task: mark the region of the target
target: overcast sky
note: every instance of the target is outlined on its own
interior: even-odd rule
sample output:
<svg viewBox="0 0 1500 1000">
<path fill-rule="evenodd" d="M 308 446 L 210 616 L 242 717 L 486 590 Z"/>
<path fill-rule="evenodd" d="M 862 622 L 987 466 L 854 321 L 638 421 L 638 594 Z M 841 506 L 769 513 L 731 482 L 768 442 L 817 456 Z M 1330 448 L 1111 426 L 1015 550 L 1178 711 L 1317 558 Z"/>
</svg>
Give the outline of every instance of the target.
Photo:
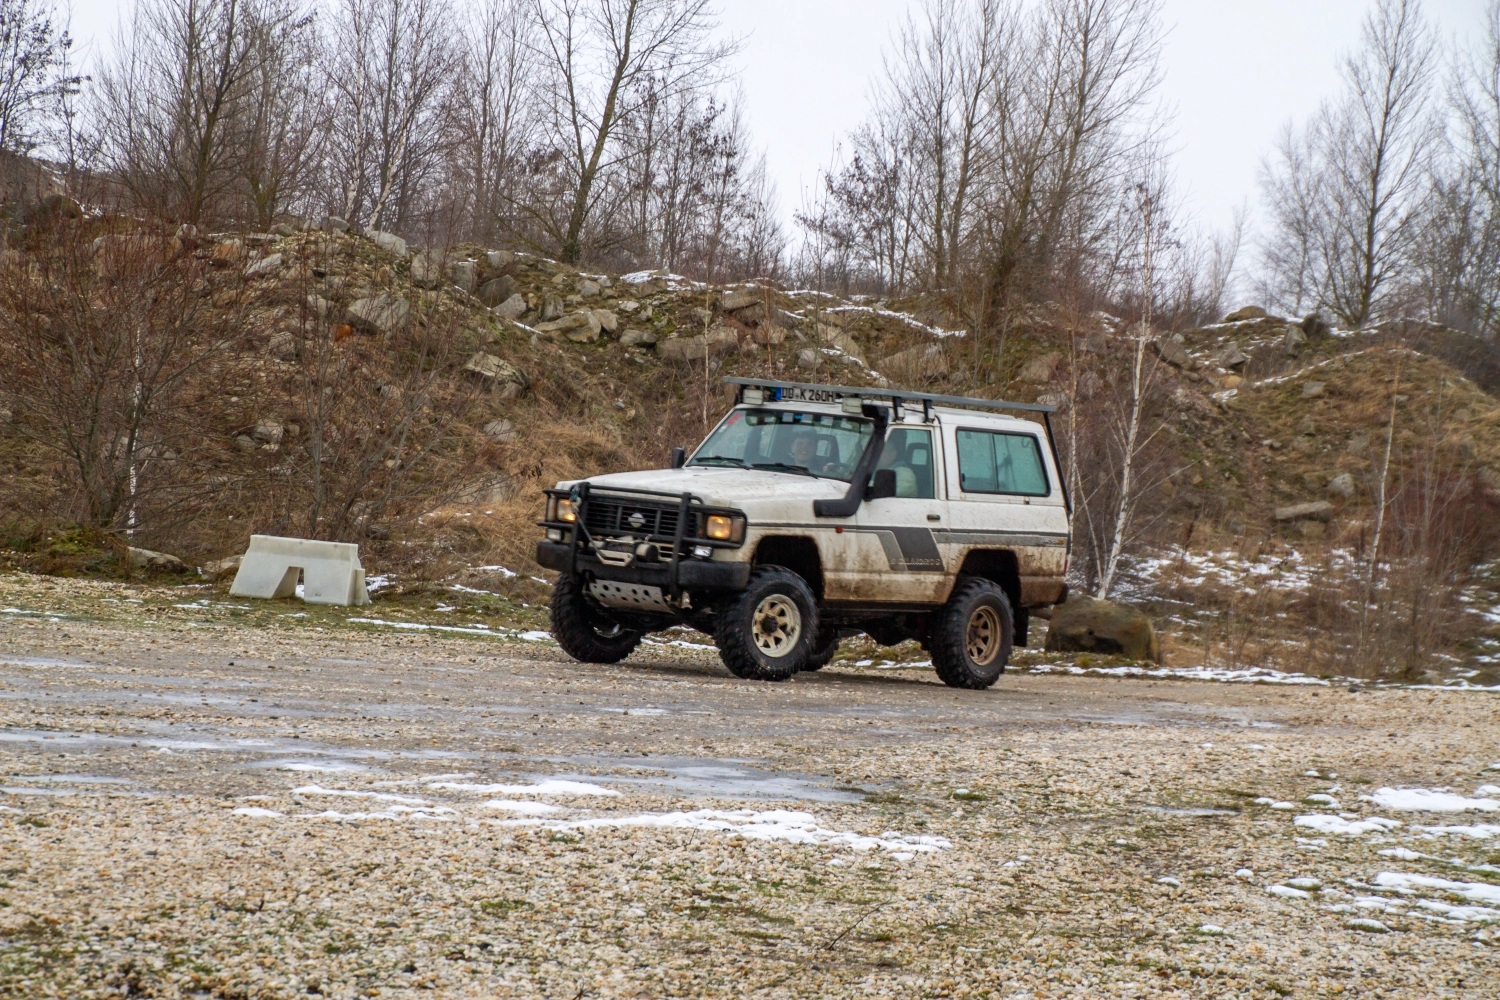
<svg viewBox="0 0 1500 1000">
<path fill-rule="evenodd" d="M 1175 174 L 1197 219 L 1211 226 L 1227 225 L 1237 204 L 1258 205 L 1256 170 L 1283 121 L 1307 116 L 1336 87 L 1339 56 L 1357 43 L 1364 0 L 1165 0 L 1166 42 L 1163 100 L 1175 110 Z M 764 147 L 785 215 L 797 208 L 842 139 L 865 115 L 870 88 L 897 23 L 913 5 L 912 0 L 719 0 L 725 28 L 747 38 L 740 58 L 748 117 L 757 143 Z M 1427 12 L 1438 24 L 1446 52 L 1479 29 L 1486 0 L 1427 0 Z M 73 0 L 73 32 L 78 41 L 106 47 L 122 5 L 121 0 Z"/>
</svg>

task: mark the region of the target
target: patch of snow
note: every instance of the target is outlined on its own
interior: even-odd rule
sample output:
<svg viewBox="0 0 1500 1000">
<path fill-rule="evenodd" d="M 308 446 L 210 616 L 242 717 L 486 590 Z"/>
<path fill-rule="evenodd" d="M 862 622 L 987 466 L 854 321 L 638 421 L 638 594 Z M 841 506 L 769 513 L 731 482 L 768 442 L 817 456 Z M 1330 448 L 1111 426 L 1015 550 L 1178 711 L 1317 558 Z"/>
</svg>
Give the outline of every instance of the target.
<svg viewBox="0 0 1500 1000">
<path fill-rule="evenodd" d="M 1296 826 L 1314 830 L 1319 833 L 1349 836 L 1358 836 L 1362 834 L 1383 832 L 1402 826 L 1399 821 L 1378 817 L 1361 820 L 1350 821 L 1337 816 L 1318 814 L 1296 816 L 1294 820 Z"/>
<path fill-rule="evenodd" d="M 1311 897 L 1309 892 L 1284 885 L 1272 885 L 1266 887 L 1266 891 L 1270 894 L 1283 898 L 1292 899 L 1309 899 Z"/>
<path fill-rule="evenodd" d="M 1219 936 L 1225 935 L 1227 932 L 1222 926 L 1213 924 L 1203 924 L 1198 927 L 1198 932 L 1206 935 Z"/>
<path fill-rule="evenodd" d="M 560 811 L 559 807 L 544 803 L 536 802 L 527 802 L 512 800 L 493 800 L 482 803 L 482 808 L 493 809 L 523 815 L 545 815 Z"/>
<path fill-rule="evenodd" d="M 1400 788 L 1381 787 L 1370 796 L 1360 796 L 1383 808 L 1404 811 L 1437 812 L 1500 811 L 1500 800 L 1489 798 L 1469 798 L 1450 792 L 1420 788 Z"/>
<path fill-rule="evenodd" d="M 496 572 L 506 579 L 517 577 L 518 573 L 502 565 L 488 565 L 486 566 L 473 567 L 476 571 Z"/>
<path fill-rule="evenodd" d="M 496 784 L 475 784 L 455 782 L 428 783 L 428 789 L 458 791 L 488 795 L 533 795 L 618 797 L 623 793 L 595 784 L 558 779 L 547 779 L 532 785 Z"/>
<path fill-rule="evenodd" d="M 1338 808 L 1340 805 L 1339 801 L 1332 796 L 1321 793 L 1315 793 L 1304 797 L 1303 801 Z"/>
<path fill-rule="evenodd" d="M 1399 847 L 1377 851 L 1378 855 L 1392 857 L 1402 860 L 1415 861 L 1429 856 L 1408 849 Z"/>
<path fill-rule="evenodd" d="M 1181 881 L 1173 877 L 1161 877 L 1156 880 L 1157 883 L 1180 888 L 1182 884 Z"/>
<path fill-rule="evenodd" d="M 232 810 L 231 815 L 255 818 L 280 818 L 286 814 L 273 810 L 260 807 L 243 807 Z"/>
<path fill-rule="evenodd" d="M 1474 791 L 1475 796 L 1500 796 L 1500 786 L 1488 784 L 1481 786 Z"/>
<path fill-rule="evenodd" d="M 367 767 L 352 762 L 342 761 L 312 762 L 295 761 L 276 764 L 277 769 L 298 772 L 345 773 L 356 773 L 368 771 Z"/>
<path fill-rule="evenodd" d="M 1373 933 L 1389 933 L 1391 928 L 1377 920 L 1366 918 L 1355 918 L 1346 922 L 1345 926 L 1351 929 L 1360 930 Z"/>
<path fill-rule="evenodd" d="M 1371 882 L 1375 886 L 1399 891 L 1420 888 L 1440 890 L 1476 903 L 1500 905 L 1500 886 L 1488 883 L 1456 882 L 1435 877 L 1393 872 L 1379 872 Z"/>
<path fill-rule="evenodd" d="M 402 820 L 406 819 L 450 821 L 457 817 L 456 811 L 451 808 L 440 806 L 416 807 L 393 805 L 386 809 L 376 812 L 365 812 L 343 813 L 331 810 L 318 813 L 298 814 L 294 818 L 305 819 L 352 820 Z"/>
<path fill-rule="evenodd" d="M 1475 839 L 1485 839 L 1500 837 L 1500 825 L 1477 824 L 1464 826 L 1415 826 L 1413 829 L 1429 835 L 1457 835 Z"/>
<path fill-rule="evenodd" d="M 1422 899 L 1413 904 L 1419 908 L 1436 912 L 1451 921 L 1460 922 L 1489 922 L 1500 920 L 1500 910 L 1477 906 L 1455 906 L 1434 900 Z"/>
<path fill-rule="evenodd" d="M 330 789 L 315 785 L 308 785 L 293 789 L 294 795 L 343 797 L 426 806 L 431 804 L 425 799 L 382 793 L 340 789 Z"/>
<path fill-rule="evenodd" d="M 1062 673 L 1073 675 L 1091 674 L 1100 676 L 1137 677 L 1225 682 L 1329 686 L 1331 681 L 1302 674 L 1290 673 L 1264 668 L 1229 669 L 1204 666 L 1181 668 L 1147 668 L 1135 666 L 1105 667 L 1083 667 L 1067 664 L 1043 664 L 1026 668 L 1028 672 L 1037 674 Z"/>
<path fill-rule="evenodd" d="M 1315 890 L 1322 888 L 1322 883 L 1318 879 L 1307 877 L 1300 877 L 1294 879 L 1286 880 L 1286 885 L 1305 890 Z"/>
<path fill-rule="evenodd" d="M 1232 877 L 1244 879 L 1252 879 L 1254 876 L 1254 871 L 1247 868 L 1241 868 L 1236 871 Z"/>
<path fill-rule="evenodd" d="M 1296 808 L 1294 803 L 1287 801 L 1281 801 L 1266 797 L 1261 797 L 1253 800 L 1253 804 L 1269 806 L 1271 809 L 1284 811 L 1288 810 L 1292 810 Z"/>
<path fill-rule="evenodd" d="M 820 827 L 815 817 L 808 813 L 778 810 L 760 812 L 744 810 L 730 812 L 701 810 L 692 812 L 653 813 L 582 820 L 546 826 L 561 831 L 629 827 L 652 827 L 676 829 L 693 829 L 737 835 L 753 840 L 777 840 L 798 844 L 817 846 L 847 847 L 857 852 L 879 848 L 892 853 L 927 853 L 952 848 L 952 843 L 947 838 L 927 835 L 914 836 L 891 832 L 875 837 Z"/>
</svg>

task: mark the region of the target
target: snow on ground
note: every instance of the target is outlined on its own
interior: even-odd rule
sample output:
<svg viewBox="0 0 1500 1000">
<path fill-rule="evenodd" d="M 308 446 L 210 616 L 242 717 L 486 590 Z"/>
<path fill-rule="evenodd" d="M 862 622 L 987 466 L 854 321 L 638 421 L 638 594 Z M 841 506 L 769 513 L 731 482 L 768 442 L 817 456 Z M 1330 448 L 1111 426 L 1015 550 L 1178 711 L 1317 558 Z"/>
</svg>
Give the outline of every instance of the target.
<svg viewBox="0 0 1500 1000">
<path fill-rule="evenodd" d="M 518 639 L 530 642 L 554 642 L 551 632 L 537 630 L 521 631 L 500 626 L 494 627 L 478 623 L 470 627 L 438 625 L 424 623 L 402 622 L 371 618 L 351 618 L 346 620 L 352 623 L 374 625 L 407 630 L 444 632 L 491 636 L 504 639 Z"/>
<path fill-rule="evenodd" d="M 607 816 L 560 823 L 540 823 L 536 821 L 501 821 L 513 825 L 521 824 L 536 825 L 560 832 L 605 828 L 648 827 L 701 830 L 739 836 L 753 840 L 776 840 L 811 846 L 846 847 L 856 851 L 866 851 L 879 848 L 898 857 L 949 849 L 953 845 L 946 837 L 915 836 L 889 831 L 877 837 L 820 827 L 813 815 L 803 812 L 780 810 L 761 811 L 745 810 L 731 811 L 699 810 L 690 812 L 647 813 L 623 816 Z"/>
<path fill-rule="evenodd" d="M 1027 668 L 1032 674 L 1065 673 L 1075 675 L 1089 674 L 1105 676 L 1201 680 L 1235 683 L 1257 683 L 1330 686 L 1329 680 L 1303 674 L 1284 672 L 1266 668 L 1229 669 L 1203 666 L 1176 668 L 1152 668 L 1136 666 L 1100 667 L 1084 667 L 1067 664 L 1041 664 Z"/>
<path fill-rule="evenodd" d="M 1326 834 L 1334 834 L 1353 837 L 1368 833 L 1380 833 L 1403 826 L 1401 822 L 1380 817 L 1373 817 L 1361 820 L 1351 820 L 1338 816 L 1318 814 L 1296 816 L 1293 822 L 1295 826 Z"/>
<path fill-rule="evenodd" d="M 1500 811 L 1500 798 L 1470 798 L 1441 789 L 1407 788 L 1401 789 L 1382 787 L 1369 796 L 1361 796 L 1361 800 L 1373 801 L 1380 808 L 1404 811 L 1435 812 Z"/>
<path fill-rule="evenodd" d="M 359 789 L 307 785 L 293 789 L 290 794 L 299 798 L 332 797 L 368 801 L 380 808 L 353 812 L 334 811 L 292 812 L 250 803 L 276 801 L 271 795 L 245 796 L 231 814 L 249 819 L 390 820 L 437 820 L 544 829 L 560 833 L 581 833 L 593 829 L 616 828 L 690 829 L 754 840 L 780 841 L 807 846 L 862 851 L 881 850 L 900 862 L 920 854 L 946 850 L 954 846 L 947 838 L 887 831 L 878 836 L 824 827 L 812 813 L 786 810 L 710 810 L 605 814 L 524 798 L 530 796 L 562 798 L 619 797 L 622 793 L 593 783 L 550 778 L 530 784 L 484 783 L 414 779 L 379 782 L 376 787 L 421 784 L 428 791 L 515 797 L 489 799 L 476 805 L 487 814 L 504 813 L 508 818 L 490 818 L 468 812 L 468 807 L 447 805 L 425 798 Z"/>
<path fill-rule="evenodd" d="M 428 789 L 454 791 L 488 795 L 531 795 L 618 797 L 620 792 L 595 784 L 558 779 L 547 779 L 531 785 L 499 784 L 477 784 L 454 782 L 433 782 L 426 785 Z"/>
</svg>

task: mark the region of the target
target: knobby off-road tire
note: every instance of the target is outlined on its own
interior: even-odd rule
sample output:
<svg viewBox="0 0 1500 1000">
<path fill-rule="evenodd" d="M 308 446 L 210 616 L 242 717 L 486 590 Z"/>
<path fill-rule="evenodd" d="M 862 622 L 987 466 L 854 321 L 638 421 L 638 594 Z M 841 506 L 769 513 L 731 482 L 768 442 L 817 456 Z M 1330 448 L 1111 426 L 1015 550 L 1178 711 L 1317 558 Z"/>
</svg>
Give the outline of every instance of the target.
<svg viewBox="0 0 1500 1000">
<path fill-rule="evenodd" d="M 820 670 L 834 658 L 840 646 L 842 638 L 838 630 L 822 627 L 809 653 L 808 659 L 802 669 L 808 672 Z"/>
<path fill-rule="evenodd" d="M 817 610 L 814 595 L 800 576 L 782 567 L 764 566 L 753 570 L 748 586 L 720 607 L 715 630 L 715 638 L 721 659 L 733 675 L 745 679 L 784 682 L 806 667 L 818 629 Z"/>
<path fill-rule="evenodd" d="M 641 642 L 644 633 L 628 629 L 597 610 L 588 599 L 579 579 L 564 574 L 556 581 L 550 606 L 552 634 L 564 651 L 577 660 L 587 663 L 607 664 L 619 662 L 629 656 Z"/>
<path fill-rule="evenodd" d="M 961 577 L 956 583 L 950 599 L 936 615 L 930 631 L 930 645 L 934 667 L 941 680 L 950 687 L 979 690 L 990 687 L 1002 674 L 1012 650 L 1014 631 L 1014 617 L 1008 597 L 998 585 L 986 579 Z"/>
</svg>

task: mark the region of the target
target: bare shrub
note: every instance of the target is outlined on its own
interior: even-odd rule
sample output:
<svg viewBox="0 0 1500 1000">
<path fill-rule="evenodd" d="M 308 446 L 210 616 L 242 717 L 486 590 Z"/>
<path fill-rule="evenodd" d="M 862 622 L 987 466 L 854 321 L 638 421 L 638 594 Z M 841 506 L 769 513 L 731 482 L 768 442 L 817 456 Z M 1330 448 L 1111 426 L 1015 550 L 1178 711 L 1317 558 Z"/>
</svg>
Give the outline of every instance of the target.
<svg viewBox="0 0 1500 1000">
<path fill-rule="evenodd" d="M 211 500 L 213 487 L 201 476 L 206 436 L 196 408 L 203 374 L 228 354 L 242 328 L 244 300 L 240 281 L 222 289 L 217 303 L 207 296 L 210 267 L 161 231 L 143 230 L 97 237 L 83 224 L 71 223 L 47 233 L 25 252 L 9 251 L 0 265 L 0 327 L 0 391 L 12 402 L 15 432 L 59 458 L 66 508 L 55 512 L 97 529 L 159 529 L 189 516 Z"/>
</svg>

